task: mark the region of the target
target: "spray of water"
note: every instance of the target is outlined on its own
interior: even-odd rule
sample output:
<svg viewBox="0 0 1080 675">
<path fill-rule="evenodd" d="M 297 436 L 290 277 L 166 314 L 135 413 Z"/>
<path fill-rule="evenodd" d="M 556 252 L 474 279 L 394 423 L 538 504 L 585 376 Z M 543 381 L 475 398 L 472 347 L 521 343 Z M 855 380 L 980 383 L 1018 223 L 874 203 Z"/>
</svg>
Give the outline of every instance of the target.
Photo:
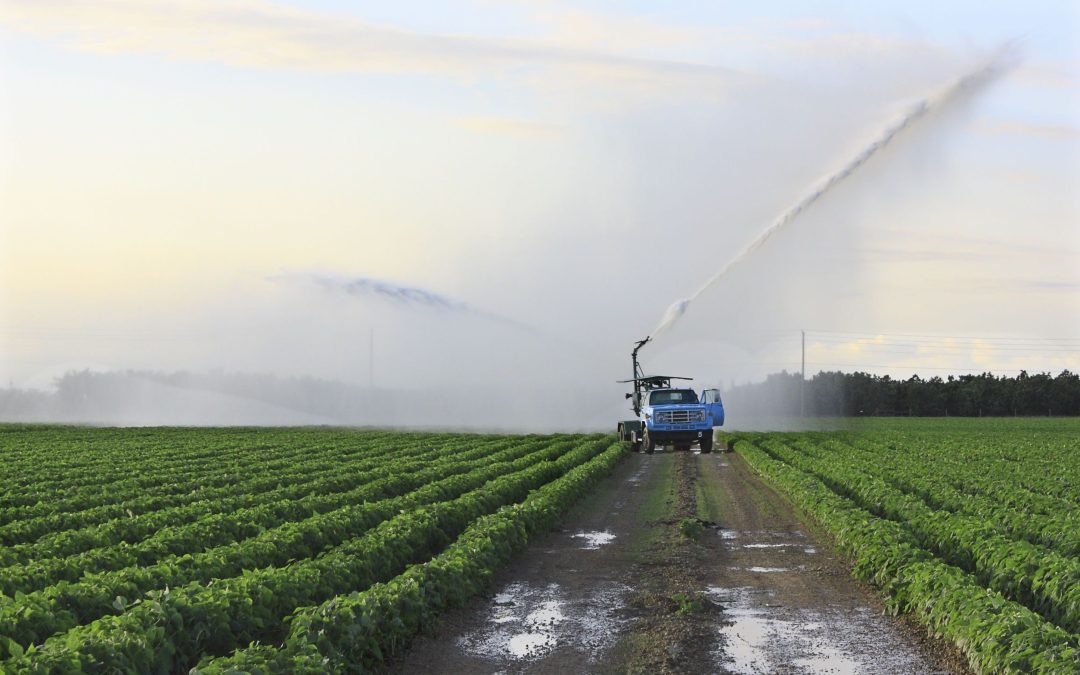
<svg viewBox="0 0 1080 675">
<path fill-rule="evenodd" d="M 929 114 L 980 90 L 1004 72 L 1011 47 L 1006 46 L 996 56 L 977 69 L 955 81 L 935 94 L 918 101 L 897 121 L 889 126 L 874 140 L 865 147 L 839 169 L 816 184 L 812 190 L 782 214 L 741 252 L 711 277 L 689 298 L 678 300 L 669 307 L 651 334 L 654 339 L 666 333 L 686 313 L 693 301 L 715 286 L 733 269 L 765 244 L 773 235 L 787 227 L 826 194 L 854 173 L 872 157 L 892 142 L 898 136 Z"/>
</svg>

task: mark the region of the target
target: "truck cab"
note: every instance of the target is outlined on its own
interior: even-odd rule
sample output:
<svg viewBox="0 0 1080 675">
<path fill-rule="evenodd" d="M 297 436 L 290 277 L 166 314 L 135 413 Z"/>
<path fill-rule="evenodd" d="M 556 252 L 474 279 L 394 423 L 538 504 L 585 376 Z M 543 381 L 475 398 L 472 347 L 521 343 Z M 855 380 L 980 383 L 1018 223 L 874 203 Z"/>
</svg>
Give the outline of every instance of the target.
<svg viewBox="0 0 1080 675">
<path fill-rule="evenodd" d="M 645 392 L 641 415 L 641 445 L 645 452 L 652 452 L 657 445 L 670 445 L 679 450 L 687 450 L 693 445 L 698 445 L 704 454 L 712 451 L 713 427 L 723 423 L 723 409 L 718 390 L 704 390 L 700 396 L 691 389 L 673 388 L 661 388 Z"/>
</svg>

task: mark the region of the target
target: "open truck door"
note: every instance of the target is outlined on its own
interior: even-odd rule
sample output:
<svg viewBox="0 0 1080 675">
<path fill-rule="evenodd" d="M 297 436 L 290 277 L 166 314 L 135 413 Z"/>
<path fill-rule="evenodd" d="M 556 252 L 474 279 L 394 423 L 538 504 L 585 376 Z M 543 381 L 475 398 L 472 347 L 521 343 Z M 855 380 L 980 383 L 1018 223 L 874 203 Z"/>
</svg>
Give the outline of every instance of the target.
<svg viewBox="0 0 1080 675">
<path fill-rule="evenodd" d="M 716 389 L 707 389 L 702 392 L 701 398 L 701 402 L 705 407 L 707 415 L 711 416 L 712 422 L 712 426 L 723 426 L 725 417 L 723 404 L 721 399 L 720 390 Z"/>
</svg>

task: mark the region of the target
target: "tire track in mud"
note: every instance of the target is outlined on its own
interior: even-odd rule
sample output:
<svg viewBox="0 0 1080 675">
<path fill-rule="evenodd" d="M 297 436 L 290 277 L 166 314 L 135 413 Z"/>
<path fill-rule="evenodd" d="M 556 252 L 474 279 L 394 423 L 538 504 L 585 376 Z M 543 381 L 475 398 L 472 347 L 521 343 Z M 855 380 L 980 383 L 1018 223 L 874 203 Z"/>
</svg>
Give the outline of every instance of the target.
<svg viewBox="0 0 1080 675">
<path fill-rule="evenodd" d="M 664 500 L 665 486 L 673 477 L 671 456 L 632 454 L 616 470 L 566 516 L 562 529 L 537 538 L 521 556 L 492 577 L 491 594 L 449 614 L 433 635 L 419 637 L 399 662 L 390 665 L 387 672 L 420 673 L 584 673 L 601 671 L 615 643 L 634 620 L 627 599 L 632 592 L 632 570 L 640 547 L 652 541 L 662 526 L 641 521 L 661 519 L 669 506 Z"/>
<path fill-rule="evenodd" d="M 395 673 L 776 673 L 963 673 L 951 651 L 929 641 L 909 624 L 881 615 L 881 603 L 871 589 L 851 578 L 848 566 L 802 522 L 786 501 L 751 473 L 735 454 L 702 455 L 683 453 L 634 454 L 565 517 L 563 529 L 537 538 L 521 556 L 493 577 L 490 594 L 448 615 L 434 634 L 418 638 L 410 651 L 386 670 Z"/>
<path fill-rule="evenodd" d="M 700 456 L 704 493 L 714 502 L 708 507 L 721 515 L 712 535 L 701 542 L 712 553 L 705 593 L 721 606 L 720 644 L 713 654 L 714 667 L 706 672 L 799 674 L 804 673 L 925 674 L 967 672 L 956 652 L 931 640 L 910 623 L 885 616 L 880 598 L 872 589 L 851 577 L 848 562 L 834 553 L 826 538 L 807 526 L 786 500 L 754 476 L 738 454 Z"/>
</svg>

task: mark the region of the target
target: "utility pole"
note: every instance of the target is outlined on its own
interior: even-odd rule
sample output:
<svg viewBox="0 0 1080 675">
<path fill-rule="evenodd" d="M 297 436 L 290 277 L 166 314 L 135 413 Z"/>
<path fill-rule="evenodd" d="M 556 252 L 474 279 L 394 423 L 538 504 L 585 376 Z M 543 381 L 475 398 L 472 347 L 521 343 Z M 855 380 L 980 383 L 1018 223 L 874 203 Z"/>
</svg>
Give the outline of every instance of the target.
<svg viewBox="0 0 1080 675">
<path fill-rule="evenodd" d="M 800 388 L 800 416 L 805 418 L 805 330 L 801 330 L 801 349 L 802 353 L 801 364 L 801 369 L 800 373 L 801 377 Z"/>
</svg>

